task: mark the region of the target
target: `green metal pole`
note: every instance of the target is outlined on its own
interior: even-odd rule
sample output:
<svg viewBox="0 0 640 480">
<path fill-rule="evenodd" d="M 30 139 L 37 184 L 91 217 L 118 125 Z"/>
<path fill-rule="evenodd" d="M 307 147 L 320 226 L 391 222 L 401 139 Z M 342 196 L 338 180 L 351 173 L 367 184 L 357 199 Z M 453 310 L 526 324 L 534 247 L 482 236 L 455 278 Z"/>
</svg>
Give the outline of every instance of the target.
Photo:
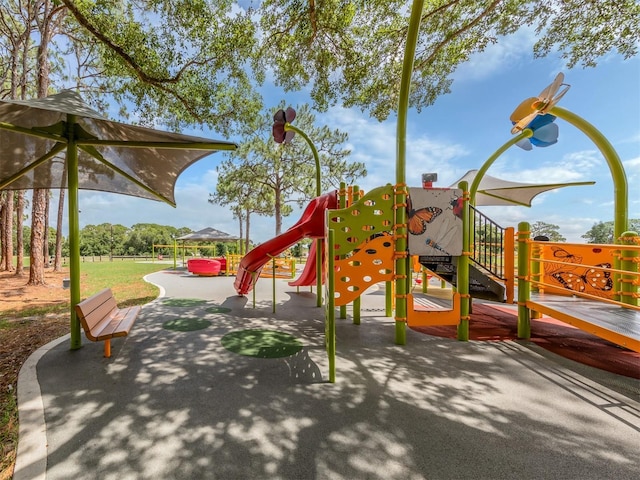
<svg viewBox="0 0 640 480">
<path fill-rule="evenodd" d="M 339 204 L 339 208 L 342 209 L 346 208 L 346 201 L 347 203 L 346 194 L 346 183 L 341 181 L 340 185 Z M 340 305 L 339 309 L 340 315 L 339 313 L 339 318 L 343 319 L 347 319 L 347 305 Z M 343 254 L 340 259 L 344 259 L 345 257 Z"/>
<path fill-rule="evenodd" d="M 177 251 L 176 238 L 173 238 L 173 269 L 176 270 L 177 268 Z"/>
<path fill-rule="evenodd" d="M 255 286 L 256 282 L 256 272 L 252 272 L 251 274 L 252 278 L 252 295 L 253 307 L 255 310 L 256 306 L 256 290 Z"/>
<path fill-rule="evenodd" d="M 276 257 L 272 256 L 272 293 L 272 305 L 273 303 L 272 309 L 272 313 L 276 313 Z M 255 286 L 254 289 L 255 291 Z"/>
<path fill-rule="evenodd" d="M 395 196 L 395 204 L 407 204 L 406 195 L 406 136 L 411 80 L 424 3 L 424 0 L 413 0 L 403 61 L 403 68 L 399 93 L 396 156 L 396 186 L 399 190 Z M 396 304 L 395 343 L 399 345 L 406 345 L 406 326 L 408 306 L 407 297 L 409 290 L 407 275 L 407 263 L 405 257 L 398 257 L 395 262 L 396 272 L 396 291 L 397 299 Z M 405 208 L 397 208 L 396 213 L 396 225 L 400 226 L 396 231 L 395 249 L 396 253 L 407 253 L 407 217 Z"/>
<path fill-rule="evenodd" d="M 620 285 L 619 291 L 621 292 L 621 302 L 627 304 L 637 306 L 639 301 L 637 297 L 638 287 L 633 283 L 637 276 L 632 275 L 622 274 L 619 279 Z M 638 250 L 630 250 L 621 249 L 620 256 L 621 269 L 630 272 L 637 273 L 639 268 L 638 262 L 637 262 L 639 254 Z M 639 238 L 637 232 L 628 231 L 621 234 L 621 244 L 630 246 L 635 245 Z"/>
<path fill-rule="evenodd" d="M 460 295 L 460 319 L 457 331 L 457 338 L 462 341 L 469 341 L 469 318 L 470 308 L 469 285 L 469 257 L 471 249 L 470 230 L 470 218 L 468 188 L 468 182 L 462 181 L 457 185 L 463 192 L 463 198 L 464 202 L 462 210 L 462 221 L 463 227 L 462 231 L 463 241 L 463 250 L 462 255 L 458 258 L 457 277 L 457 291 Z"/>
<path fill-rule="evenodd" d="M 531 331 L 530 326 L 530 311 L 526 304 L 530 297 L 530 282 L 528 279 L 529 273 L 530 242 L 529 244 L 530 230 L 530 223 L 521 221 L 518 225 L 518 310 L 517 333 L 518 338 L 529 339 Z"/>
<path fill-rule="evenodd" d="M 82 344 L 80 323 L 75 312 L 75 306 L 81 301 L 80 288 L 80 259 L 79 236 L 79 219 L 78 196 L 79 183 L 78 176 L 78 160 L 77 147 L 75 137 L 75 131 L 76 117 L 73 115 L 67 115 L 67 133 L 68 139 L 66 156 L 67 162 L 68 199 L 69 219 L 69 244 L 70 252 L 69 256 L 70 270 L 70 349 L 73 350 L 81 348 Z"/>
<path fill-rule="evenodd" d="M 335 360 L 336 352 L 336 338 L 335 315 L 335 275 L 328 275 L 327 281 L 328 291 L 325 319 L 325 334 L 326 348 L 328 357 L 329 369 L 329 382 L 335 383 L 336 377 L 336 364 Z M 328 252 L 334 251 L 334 231 L 329 228 L 328 235 Z M 334 266 L 334 255 L 327 255 L 328 265 L 328 270 L 333 272 Z"/>
<path fill-rule="evenodd" d="M 497 158 L 509 148 L 514 145 L 522 139 L 529 138 L 533 135 L 533 131 L 530 129 L 524 129 L 521 133 L 514 137 L 513 137 L 491 155 L 483 164 L 476 174 L 470 188 L 470 205 L 475 206 L 476 204 L 476 194 L 481 181 L 489 167 L 494 163 Z"/>
<path fill-rule="evenodd" d="M 547 112 L 570 123 L 587 135 L 598 148 L 603 155 L 608 164 L 612 176 L 614 188 L 614 242 L 619 244 L 621 235 L 627 230 L 628 214 L 628 188 L 626 175 L 621 161 L 617 153 L 609 141 L 591 124 L 577 115 L 561 107 L 555 106 Z"/>
<path fill-rule="evenodd" d="M 312 151 L 316 168 L 316 195 L 318 198 L 321 194 L 321 169 L 318 151 L 313 143 L 305 132 L 289 123 L 285 123 L 284 130 L 287 131 L 293 131 L 299 134 L 307 143 Z M 317 300 L 317 307 L 321 307 L 323 302 L 322 297 L 322 283 L 323 278 L 322 265 L 322 239 L 318 238 L 316 241 L 316 268 Z"/>
</svg>

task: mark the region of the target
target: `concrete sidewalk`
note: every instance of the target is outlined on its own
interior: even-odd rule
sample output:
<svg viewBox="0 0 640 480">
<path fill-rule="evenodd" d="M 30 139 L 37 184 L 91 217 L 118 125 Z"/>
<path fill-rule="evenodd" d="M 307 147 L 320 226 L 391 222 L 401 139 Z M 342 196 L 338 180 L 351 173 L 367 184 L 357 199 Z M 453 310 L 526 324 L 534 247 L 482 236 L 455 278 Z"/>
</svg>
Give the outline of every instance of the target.
<svg viewBox="0 0 640 480">
<path fill-rule="evenodd" d="M 35 353 L 19 376 L 20 442 L 15 480 L 41 478 L 54 479 L 482 479 L 640 479 L 640 407 L 637 380 L 616 376 L 564 361 L 528 342 L 463 342 L 407 331 L 407 346 L 394 345 L 394 320 L 384 317 L 384 293 L 377 290 L 364 295 L 362 324 L 356 327 L 349 319 L 337 321 L 337 383 L 327 383 L 328 365 L 324 348 L 324 313 L 307 287 L 299 294 L 283 280 L 276 281 L 278 303 L 273 314 L 271 279 L 261 279 L 257 284 L 255 309 L 251 292 L 246 298 L 235 295 L 232 277 L 199 277 L 167 271 L 148 275 L 148 280 L 162 287 L 164 296 L 145 306 L 129 337 L 112 341 L 112 359 L 102 358 L 103 344 L 85 341 L 82 350 L 69 351 L 68 339 Z M 305 347 L 293 357 L 262 359 L 237 355 L 225 349 L 219 341 L 227 332 L 253 328 L 275 329 L 296 336 Z M 207 328 L 186 332 L 163 329 L 164 322 L 187 318 L 211 321 Z M 206 302 L 185 302 L 175 307 L 166 299 L 200 299 Z M 617 392 L 601 380 L 605 374 L 609 384 L 621 384 Z M 44 408 L 44 426 L 37 412 L 39 402 Z"/>
</svg>

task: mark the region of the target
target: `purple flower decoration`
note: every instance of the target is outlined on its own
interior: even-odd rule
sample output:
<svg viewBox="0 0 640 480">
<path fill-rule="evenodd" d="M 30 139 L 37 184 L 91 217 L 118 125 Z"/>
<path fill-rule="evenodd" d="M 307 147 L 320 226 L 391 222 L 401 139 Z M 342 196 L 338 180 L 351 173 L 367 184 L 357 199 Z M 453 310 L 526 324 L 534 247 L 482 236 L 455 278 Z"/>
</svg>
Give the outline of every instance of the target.
<svg viewBox="0 0 640 480">
<path fill-rule="evenodd" d="M 556 117 L 550 114 L 546 114 L 542 115 L 538 115 L 528 124 L 523 128 L 527 128 L 533 131 L 532 137 L 523 139 L 515 144 L 527 151 L 532 150 L 532 146 L 542 147 L 546 147 L 557 143 L 559 132 L 558 125 L 554 121 Z"/>
<path fill-rule="evenodd" d="M 294 109 L 289 107 L 285 110 L 278 110 L 274 115 L 274 121 L 272 129 L 274 140 L 278 143 L 289 143 L 295 134 L 295 132 L 290 130 L 285 132 L 285 124 L 290 123 L 295 119 L 296 113 Z"/>
</svg>

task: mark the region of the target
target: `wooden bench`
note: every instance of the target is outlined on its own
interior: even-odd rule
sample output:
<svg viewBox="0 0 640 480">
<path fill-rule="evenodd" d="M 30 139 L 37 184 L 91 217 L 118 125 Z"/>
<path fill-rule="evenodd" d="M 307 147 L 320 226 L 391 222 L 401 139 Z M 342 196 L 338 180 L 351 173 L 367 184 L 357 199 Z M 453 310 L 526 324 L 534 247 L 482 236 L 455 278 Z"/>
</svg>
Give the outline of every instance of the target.
<svg viewBox="0 0 640 480">
<path fill-rule="evenodd" d="M 88 339 L 92 341 L 104 341 L 104 356 L 108 358 L 111 356 L 111 346 L 110 342 L 111 338 L 127 336 L 133 325 L 138 315 L 141 308 L 140 306 L 134 306 L 122 309 L 118 308 L 111 289 L 107 288 L 87 298 L 75 306 L 75 310 Z"/>
</svg>

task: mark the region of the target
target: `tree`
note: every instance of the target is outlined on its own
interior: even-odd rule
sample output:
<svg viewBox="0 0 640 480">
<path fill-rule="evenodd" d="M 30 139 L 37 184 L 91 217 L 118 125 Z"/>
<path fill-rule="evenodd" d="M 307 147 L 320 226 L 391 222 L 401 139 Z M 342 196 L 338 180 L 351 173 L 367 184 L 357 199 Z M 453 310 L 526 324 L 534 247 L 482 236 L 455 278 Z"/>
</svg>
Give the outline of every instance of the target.
<svg viewBox="0 0 640 480">
<path fill-rule="evenodd" d="M 19 190 L 17 193 L 15 230 L 16 232 L 16 265 L 15 276 L 24 276 L 24 249 L 23 220 L 25 204 L 25 194 L 24 190 Z"/>
<path fill-rule="evenodd" d="M 3 94 L 15 100 L 20 94 L 21 98 L 25 98 L 27 87 L 27 72 L 30 67 L 29 52 L 30 46 L 29 37 L 33 28 L 33 13 L 35 9 L 27 8 L 19 1 L 10 1 L 0 8 L 0 51 L 3 55 L 0 64 L 0 80 Z M 2 251 L 0 255 L 2 262 L 0 269 L 12 271 L 13 245 L 14 191 L 6 191 L 4 198 L 4 206 L 0 220 L 1 242 Z M 17 195 L 17 228 L 19 228 L 16 241 L 17 253 L 17 262 L 16 275 L 22 276 L 23 272 L 23 265 L 22 218 L 24 206 L 24 192 L 19 191 Z"/>
<path fill-rule="evenodd" d="M 54 258 L 54 272 L 60 272 L 62 268 L 62 253 L 63 239 L 62 228 L 64 208 L 65 189 L 59 189 L 59 198 L 58 205 L 57 218 L 56 225 L 57 225 L 55 237 Z"/>
<path fill-rule="evenodd" d="M 227 133 L 233 130 L 238 121 L 255 116 L 261 107 L 260 97 L 252 86 L 250 74 L 245 64 L 255 45 L 254 25 L 249 14 L 236 8 L 233 2 L 214 0 L 169 0 L 162 2 L 80 2 L 68 0 L 9 0 L 0 6 L 0 87 L 10 86 L 10 98 L 48 95 L 49 84 L 63 84 L 71 80 L 65 72 L 76 71 L 73 81 L 77 88 L 86 90 L 91 80 L 91 93 L 110 93 L 113 99 L 122 106 L 120 113 L 124 116 L 129 111 L 144 124 L 162 124 L 175 129 L 196 123 Z M 37 253 L 47 243 L 42 231 L 47 222 L 36 216 L 43 215 L 46 192 L 35 190 L 32 203 L 32 242 L 38 243 L 29 249 L 32 255 L 29 284 L 43 283 L 44 256 Z M 104 101 L 97 101 L 97 109 L 104 110 L 109 105 Z M 55 34 L 62 37 L 53 43 Z M 98 98 L 90 93 L 89 100 Z M 60 196 L 60 209 L 64 197 Z"/>
<path fill-rule="evenodd" d="M 614 227 L 614 221 L 610 221 L 606 222 L 596 222 L 589 231 L 580 237 L 586 239 L 587 243 L 604 244 L 611 244 L 616 243 L 613 237 Z M 640 233 L 640 219 L 630 219 L 628 222 L 628 230 Z"/>
<path fill-rule="evenodd" d="M 271 194 L 262 184 L 254 181 L 245 162 L 236 163 L 229 159 L 225 159 L 216 169 L 219 174 L 215 193 L 210 193 L 208 203 L 230 206 L 234 217 L 239 220 L 239 237 L 243 239 L 243 220 L 245 224 L 244 250 L 248 251 L 250 239 L 250 218 L 252 213 L 268 215 L 272 203 L 269 199 Z"/>
<path fill-rule="evenodd" d="M 259 54 L 253 58 L 254 68 L 259 72 L 272 71 L 278 84 L 291 91 L 310 87 L 315 109 L 323 111 L 329 106 L 340 102 L 347 107 L 356 106 L 369 111 L 373 117 L 382 120 L 396 110 L 408 27 L 407 2 L 398 0 L 374 0 L 366 2 L 349 2 L 334 0 L 319 2 L 302 2 L 295 0 L 263 0 L 257 10 L 262 31 L 270 33 L 262 36 Z M 599 0 L 566 0 L 559 2 L 544 0 L 436 0 L 425 2 L 413 70 L 410 105 L 419 111 L 450 91 L 452 73 L 475 53 L 481 52 L 490 44 L 509 41 L 509 35 L 524 27 L 534 28 L 537 40 L 533 48 L 534 57 L 543 57 L 557 49 L 570 67 L 580 64 L 587 67 L 595 66 L 599 58 L 614 50 L 626 58 L 637 55 L 637 33 L 640 29 L 640 4 L 634 0 L 606 2 Z"/>
<path fill-rule="evenodd" d="M 557 225 L 545 223 L 545 222 L 538 221 L 530 226 L 531 233 L 531 237 L 534 238 L 538 236 L 543 236 L 548 237 L 549 241 L 556 242 L 566 242 L 566 238 L 562 236 L 559 232 L 560 227 Z"/>
<path fill-rule="evenodd" d="M 272 136 L 273 112 L 267 112 L 261 118 L 254 131 L 247 135 L 236 152 L 231 153 L 232 159 L 238 158 L 241 172 L 240 181 L 250 185 L 254 191 L 261 192 L 261 199 L 269 201 L 269 211 L 264 213 L 275 216 L 275 234 L 280 235 L 282 228 L 282 219 L 292 212 L 292 203 L 301 207 L 305 202 L 316 196 L 316 164 L 310 148 L 303 138 L 295 136 L 291 142 L 279 145 L 275 143 Z M 295 123 L 314 143 L 318 152 L 321 169 L 321 191 L 338 188 L 341 181 L 351 183 L 356 179 L 366 176 L 366 169 L 363 163 L 347 161 L 350 151 L 341 146 L 348 140 L 348 135 L 338 130 L 332 130 L 327 126 L 315 126 L 315 117 L 307 104 L 296 108 L 297 113 Z M 285 107 L 283 101 L 275 110 Z"/>
<path fill-rule="evenodd" d="M 13 237 L 12 232 L 14 208 L 14 191 L 8 191 L 4 193 L 0 192 L 0 246 L 2 247 L 0 251 L 0 271 L 13 271 Z"/>
<path fill-rule="evenodd" d="M 58 31 L 64 8 L 54 5 L 51 0 L 40 0 L 36 5 L 36 14 L 34 18 L 40 42 L 37 47 L 36 64 L 36 78 L 37 98 L 45 98 L 49 92 L 50 79 L 49 75 L 51 67 L 49 47 Z M 45 189 L 34 189 L 32 199 L 32 223 L 31 234 L 30 265 L 28 285 L 45 285 L 44 268 L 48 263 L 48 254 L 45 262 L 45 248 L 48 253 L 48 217 L 49 191 Z"/>
<path fill-rule="evenodd" d="M 261 107 L 260 97 L 252 85 L 250 73 L 245 64 L 253 54 L 257 34 L 250 13 L 235 7 L 235 3 L 224 0 L 166 0 L 162 2 L 106 2 L 61 0 L 75 21 L 90 39 L 89 45 L 98 57 L 102 78 L 111 78 L 110 93 L 121 107 L 121 116 L 135 115 L 143 125 L 163 124 L 173 129 L 200 124 L 227 134 L 233 130 L 236 122 L 255 116 Z"/>
</svg>

